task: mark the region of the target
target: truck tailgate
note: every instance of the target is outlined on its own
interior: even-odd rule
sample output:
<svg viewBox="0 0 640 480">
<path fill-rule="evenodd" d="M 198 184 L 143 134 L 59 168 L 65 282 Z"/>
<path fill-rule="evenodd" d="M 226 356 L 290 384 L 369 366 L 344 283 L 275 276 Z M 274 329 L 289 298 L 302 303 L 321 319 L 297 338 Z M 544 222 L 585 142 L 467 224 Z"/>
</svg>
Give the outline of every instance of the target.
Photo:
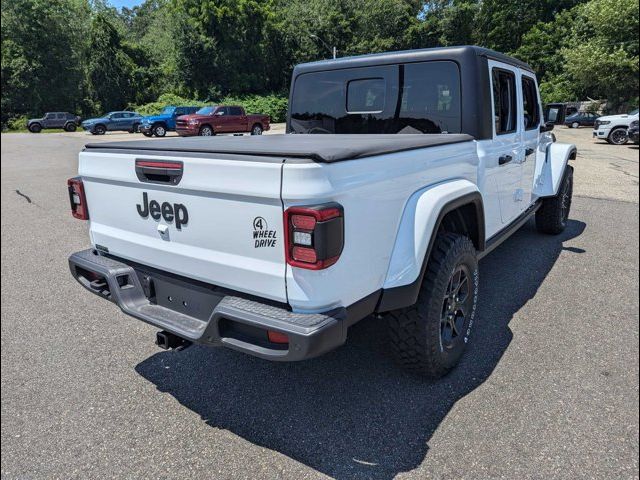
<svg viewBox="0 0 640 480">
<path fill-rule="evenodd" d="M 112 255 L 216 285 L 286 303 L 284 248 L 282 244 L 281 159 L 271 158 L 225 159 L 210 155 L 185 155 L 167 156 L 141 152 L 87 150 L 80 153 L 79 174 L 83 179 L 89 212 L 92 243 L 99 249 L 106 249 Z M 182 165 L 182 172 L 178 184 L 168 182 L 166 176 L 152 174 L 157 166 L 168 165 Z"/>
</svg>

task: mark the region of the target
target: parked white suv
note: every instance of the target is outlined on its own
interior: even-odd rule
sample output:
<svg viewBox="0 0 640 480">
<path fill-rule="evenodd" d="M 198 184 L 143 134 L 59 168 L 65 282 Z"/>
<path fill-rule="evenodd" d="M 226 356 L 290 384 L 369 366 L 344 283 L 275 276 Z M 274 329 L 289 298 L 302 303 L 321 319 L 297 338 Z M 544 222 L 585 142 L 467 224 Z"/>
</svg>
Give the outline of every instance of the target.
<svg viewBox="0 0 640 480">
<path fill-rule="evenodd" d="M 637 109 L 627 114 L 613 115 L 599 117 L 594 124 L 593 137 L 605 140 L 611 144 L 622 145 L 628 142 L 628 128 L 632 121 L 639 119 L 639 110 Z"/>
<path fill-rule="evenodd" d="M 117 304 L 125 312 L 162 329 L 156 342 L 164 348 L 181 348 L 191 343 L 231 348 L 266 359 L 284 361 L 300 360 L 320 355 L 345 343 L 349 326 L 376 313 L 387 313 L 391 342 L 399 360 L 406 368 L 431 376 L 441 376 L 457 364 L 469 340 L 477 309 L 480 259 L 534 217 L 539 231 L 556 235 L 566 228 L 571 204 L 573 177 L 568 161 L 576 155 L 575 145 L 557 143 L 542 119 L 539 93 L 533 69 L 519 60 L 485 49 L 470 46 L 369 55 L 300 65 L 294 68 L 286 135 L 243 137 L 201 137 L 92 144 L 80 153 L 79 176 L 68 181 L 73 216 L 89 221 L 92 248 L 71 255 L 69 262 L 73 276 L 88 290 Z"/>
</svg>

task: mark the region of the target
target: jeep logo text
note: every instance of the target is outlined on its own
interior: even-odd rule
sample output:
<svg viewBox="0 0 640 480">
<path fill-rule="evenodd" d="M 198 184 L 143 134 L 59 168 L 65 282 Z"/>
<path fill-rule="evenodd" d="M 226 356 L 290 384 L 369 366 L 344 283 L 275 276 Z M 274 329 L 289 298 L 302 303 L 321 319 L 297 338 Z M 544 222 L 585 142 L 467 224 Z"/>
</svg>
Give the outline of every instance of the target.
<svg viewBox="0 0 640 480">
<path fill-rule="evenodd" d="M 176 203 L 172 204 L 168 202 L 164 202 L 161 204 L 154 200 L 149 201 L 147 192 L 143 192 L 143 198 L 142 205 L 138 204 L 136 205 L 138 213 L 141 217 L 145 218 L 149 216 L 155 220 L 159 220 L 162 217 L 166 222 L 170 223 L 175 220 L 175 225 L 178 230 L 181 230 L 182 225 L 187 224 L 189 218 L 187 209 L 184 205 Z"/>
</svg>

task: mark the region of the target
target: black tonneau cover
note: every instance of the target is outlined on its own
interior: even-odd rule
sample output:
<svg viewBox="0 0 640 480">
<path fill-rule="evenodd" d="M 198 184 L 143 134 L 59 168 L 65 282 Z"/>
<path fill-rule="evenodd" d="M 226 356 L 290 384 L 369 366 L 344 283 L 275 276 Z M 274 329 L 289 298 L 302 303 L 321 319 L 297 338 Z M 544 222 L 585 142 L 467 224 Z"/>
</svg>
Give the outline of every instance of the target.
<svg viewBox="0 0 640 480">
<path fill-rule="evenodd" d="M 305 158 L 328 163 L 422 148 L 470 141 L 474 138 L 465 134 L 398 134 L 368 135 L 364 134 L 325 135 L 321 134 L 297 135 L 231 136 L 172 138 L 87 144 L 85 148 L 89 150 L 123 150 L 141 152 L 196 153 L 247 155 L 264 157 Z"/>
</svg>

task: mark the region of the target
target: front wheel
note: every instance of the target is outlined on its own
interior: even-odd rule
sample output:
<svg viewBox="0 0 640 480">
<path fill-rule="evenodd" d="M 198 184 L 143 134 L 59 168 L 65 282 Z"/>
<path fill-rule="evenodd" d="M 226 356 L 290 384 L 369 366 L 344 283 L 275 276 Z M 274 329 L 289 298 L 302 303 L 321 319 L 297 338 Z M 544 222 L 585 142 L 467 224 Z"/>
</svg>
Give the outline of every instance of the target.
<svg viewBox="0 0 640 480">
<path fill-rule="evenodd" d="M 623 127 L 618 127 L 611 131 L 608 138 L 609 143 L 616 145 L 622 145 L 626 144 L 628 140 L 628 136 L 627 129 Z"/>
<path fill-rule="evenodd" d="M 571 127 L 575 129 L 579 128 L 580 124 L 577 122 L 573 122 L 571 125 Z"/>
<path fill-rule="evenodd" d="M 153 127 L 152 131 L 153 135 L 157 136 L 158 137 L 164 137 L 166 134 L 166 129 L 163 125 L 159 124 Z"/>
<path fill-rule="evenodd" d="M 541 206 L 536 213 L 535 218 L 537 230 L 542 233 L 551 234 L 555 235 L 563 232 L 567 225 L 572 201 L 573 183 L 573 167 L 568 165 L 557 195 L 556 196 L 544 199 Z"/>
<path fill-rule="evenodd" d="M 146 131 L 142 132 L 143 135 L 147 137 L 152 137 L 153 134 L 152 133 L 148 131 Z"/>
<path fill-rule="evenodd" d="M 478 296 L 479 273 L 475 247 L 468 237 L 451 233 L 439 233 L 436 238 L 416 304 L 389 314 L 389 325 L 391 344 L 398 362 L 408 370 L 434 378 L 442 377 L 458 364 L 465 350 L 475 318 Z"/>
<path fill-rule="evenodd" d="M 28 129 L 29 131 L 33 133 L 40 133 L 42 129 L 42 127 L 40 124 L 36 123 L 32 124 L 28 127 Z"/>
<path fill-rule="evenodd" d="M 98 125 L 94 127 L 93 133 L 97 135 L 104 135 L 106 132 L 106 127 L 102 125 Z"/>
<path fill-rule="evenodd" d="M 213 136 L 214 134 L 213 128 L 208 125 L 205 125 L 201 127 L 199 131 L 199 136 Z"/>
<path fill-rule="evenodd" d="M 263 129 L 261 125 L 257 124 L 253 126 L 251 130 L 251 135 L 262 135 Z"/>
</svg>

